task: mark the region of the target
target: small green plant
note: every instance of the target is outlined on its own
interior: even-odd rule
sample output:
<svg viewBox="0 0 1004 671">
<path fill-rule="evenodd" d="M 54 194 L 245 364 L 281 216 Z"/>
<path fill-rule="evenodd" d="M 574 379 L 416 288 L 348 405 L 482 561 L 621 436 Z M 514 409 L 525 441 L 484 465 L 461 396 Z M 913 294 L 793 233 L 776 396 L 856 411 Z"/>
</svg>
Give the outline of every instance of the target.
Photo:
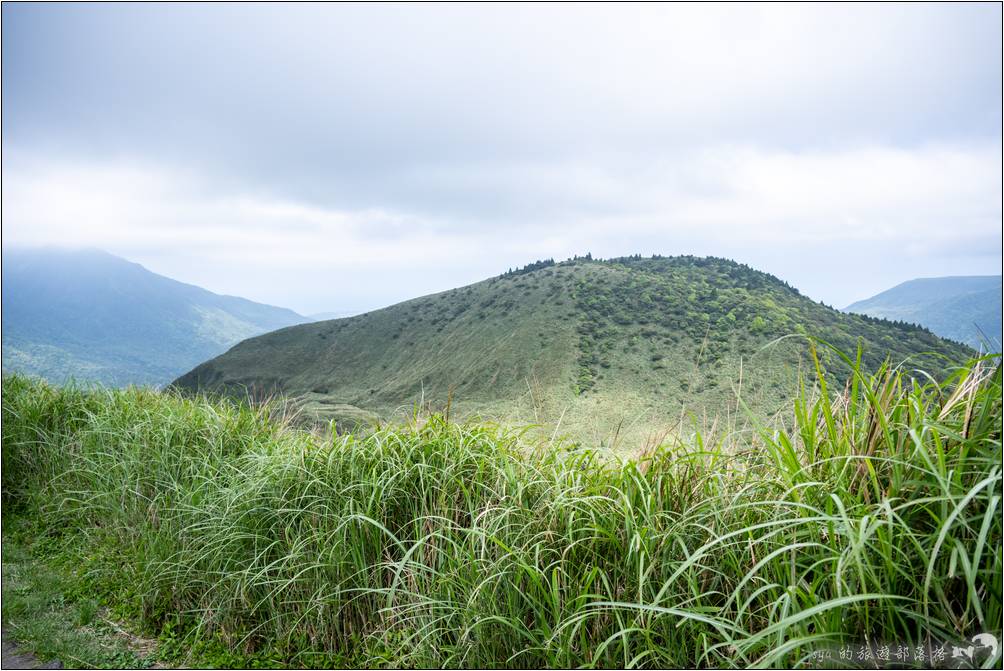
<svg viewBox="0 0 1004 671">
<path fill-rule="evenodd" d="M 91 624 L 94 620 L 98 607 L 97 602 L 93 599 L 86 599 L 81 601 L 78 605 L 76 622 L 78 626 L 86 626 Z"/>
</svg>

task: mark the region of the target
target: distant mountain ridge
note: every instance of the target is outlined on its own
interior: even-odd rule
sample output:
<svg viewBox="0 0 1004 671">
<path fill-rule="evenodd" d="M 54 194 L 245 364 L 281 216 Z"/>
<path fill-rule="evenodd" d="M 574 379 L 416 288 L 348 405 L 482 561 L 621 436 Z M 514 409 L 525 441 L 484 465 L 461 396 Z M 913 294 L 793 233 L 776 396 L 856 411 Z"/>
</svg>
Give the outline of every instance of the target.
<svg viewBox="0 0 1004 671">
<path fill-rule="evenodd" d="M 346 424 L 408 415 L 416 404 L 451 405 L 454 416 L 480 416 L 505 422 L 537 425 L 599 444 L 629 441 L 637 445 L 672 427 L 686 426 L 683 411 L 712 416 L 742 412 L 735 395 L 741 395 L 743 405 L 766 416 L 782 407 L 797 375 L 814 369 L 805 338 L 778 338 L 799 333 L 820 337 L 853 355 L 860 339 L 866 365 L 873 369 L 889 356 L 896 364 L 906 359 L 939 375 L 950 360 L 961 362 L 974 353 L 966 347 L 943 340 L 919 327 L 839 312 L 809 299 L 774 276 L 725 259 L 688 257 L 627 257 L 602 261 L 586 257 L 559 263 L 547 260 L 468 286 L 415 299 L 353 317 L 301 325 L 249 339 L 179 378 L 175 384 L 182 389 L 221 392 L 237 396 L 284 394 L 296 400 L 307 413 Z M 838 369 L 842 362 L 823 352 L 827 365 Z M 946 357 L 923 357 L 926 351 Z"/>
<path fill-rule="evenodd" d="M 856 302 L 846 308 L 847 312 L 859 313 L 881 318 L 918 324 L 943 337 L 965 343 L 973 347 L 987 349 L 986 339 L 990 339 L 989 349 L 1000 352 L 1002 337 L 1002 275 L 990 276 L 956 276 L 916 279 L 905 282 L 865 300 Z"/>
<path fill-rule="evenodd" d="M 153 273 L 142 266 L 100 250 L 22 249 L 3 249 L 2 286 L 3 371 L 16 370 L 64 383 L 68 378 L 117 386 L 129 384 L 165 384 L 197 363 L 222 353 L 242 339 L 309 320 L 291 310 L 218 294 Z"/>
</svg>

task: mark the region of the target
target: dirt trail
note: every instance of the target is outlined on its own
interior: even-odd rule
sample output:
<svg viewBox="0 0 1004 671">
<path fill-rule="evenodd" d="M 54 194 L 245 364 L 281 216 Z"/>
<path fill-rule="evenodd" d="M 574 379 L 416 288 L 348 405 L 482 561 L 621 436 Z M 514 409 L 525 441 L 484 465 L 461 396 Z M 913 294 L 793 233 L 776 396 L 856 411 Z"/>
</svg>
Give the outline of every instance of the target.
<svg viewBox="0 0 1004 671">
<path fill-rule="evenodd" d="M 64 668 L 62 663 L 58 660 L 52 660 L 48 662 L 42 662 L 29 653 L 25 653 L 19 652 L 16 646 L 9 636 L 8 629 L 2 628 L 2 659 L 0 665 L 4 669 L 60 669 Z"/>
</svg>

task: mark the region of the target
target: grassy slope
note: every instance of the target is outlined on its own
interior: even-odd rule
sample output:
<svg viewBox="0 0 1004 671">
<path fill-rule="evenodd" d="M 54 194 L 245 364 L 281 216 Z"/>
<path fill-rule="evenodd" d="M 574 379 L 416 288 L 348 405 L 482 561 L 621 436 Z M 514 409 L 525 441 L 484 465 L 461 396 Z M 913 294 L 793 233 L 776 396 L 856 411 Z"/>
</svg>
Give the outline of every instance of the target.
<svg viewBox="0 0 1004 671">
<path fill-rule="evenodd" d="M 38 375 L 57 382 L 72 378 L 119 386 L 130 384 L 164 384 L 197 363 L 222 352 L 235 343 L 250 336 L 306 320 L 292 311 L 229 296 L 223 296 L 152 273 L 139 265 L 96 250 L 67 251 L 43 250 L 3 250 L 3 369 Z"/>
<path fill-rule="evenodd" d="M 940 339 L 920 329 L 837 312 L 804 297 L 769 275 L 724 260 L 677 257 L 649 259 L 628 258 L 610 262 L 578 261 L 536 269 L 413 300 L 356 317 L 297 326 L 247 340 L 225 354 L 194 369 L 175 383 L 183 388 L 266 395 L 278 391 L 303 400 L 309 411 L 348 420 L 370 413 L 391 418 L 421 401 L 443 408 L 453 388 L 453 412 L 518 423 L 537 422 L 596 444 L 614 441 L 635 447 L 679 425 L 682 409 L 713 415 L 735 412 L 737 391 L 752 410 L 767 416 L 783 406 L 798 370 L 806 365 L 804 342 L 787 342 L 765 349 L 776 338 L 802 330 L 853 352 L 858 335 L 864 338 L 867 365 L 874 369 L 887 353 L 896 361 L 923 351 L 937 351 L 957 363 L 969 355 L 966 348 Z M 946 361 L 919 360 L 930 369 L 946 370 Z"/>
<path fill-rule="evenodd" d="M 443 667 L 794 667 L 822 647 L 870 641 L 918 646 L 965 642 L 978 632 L 1000 633 L 1002 580 L 1001 369 L 987 361 L 940 383 L 918 384 L 896 369 L 855 376 L 851 389 L 806 389 L 790 410 L 794 421 L 757 426 L 753 432 L 718 431 L 664 446 L 621 464 L 602 461 L 594 450 L 528 445 L 499 429 L 432 418 L 421 424 L 326 440 L 276 425 L 267 407 L 254 409 L 139 390 L 83 393 L 5 377 L 3 385 L 3 488 L 5 523 L 16 522 L 40 539 L 63 565 L 78 567 L 79 590 L 95 596 L 184 651 L 216 650 L 229 665 Z"/>
</svg>

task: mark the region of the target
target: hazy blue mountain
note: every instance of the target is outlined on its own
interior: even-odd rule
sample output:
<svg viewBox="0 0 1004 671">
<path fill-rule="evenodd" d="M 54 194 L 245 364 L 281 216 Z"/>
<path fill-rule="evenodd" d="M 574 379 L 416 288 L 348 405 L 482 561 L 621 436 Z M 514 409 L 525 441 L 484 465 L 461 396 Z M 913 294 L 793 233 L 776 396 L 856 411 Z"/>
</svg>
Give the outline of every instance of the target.
<svg viewBox="0 0 1004 671">
<path fill-rule="evenodd" d="M 137 384 L 165 384 L 202 361 L 223 353 L 239 341 L 258 334 L 311 320 L 290 310 L 218 294 L 150 272 L 142 266 L 98 250 L 66 250 L 46 249 L 4 249 L 2 261 L 2 370 L 17 370 L 59 382 L 72 378 L 114 385 Z"/>
<path fill-rule="evenodd" d="M 991 340 L 991 349 L 1001 351 L 1002 333 L 1002 276 L 965 276 L 915 279 L 901 284 L 870 298 L 848 306 L 845 311 L 918 324 L 943 337 L 966 343 L 978 349 L 982 343 L 985 350 L 984 335 Z"/>
</svg>

